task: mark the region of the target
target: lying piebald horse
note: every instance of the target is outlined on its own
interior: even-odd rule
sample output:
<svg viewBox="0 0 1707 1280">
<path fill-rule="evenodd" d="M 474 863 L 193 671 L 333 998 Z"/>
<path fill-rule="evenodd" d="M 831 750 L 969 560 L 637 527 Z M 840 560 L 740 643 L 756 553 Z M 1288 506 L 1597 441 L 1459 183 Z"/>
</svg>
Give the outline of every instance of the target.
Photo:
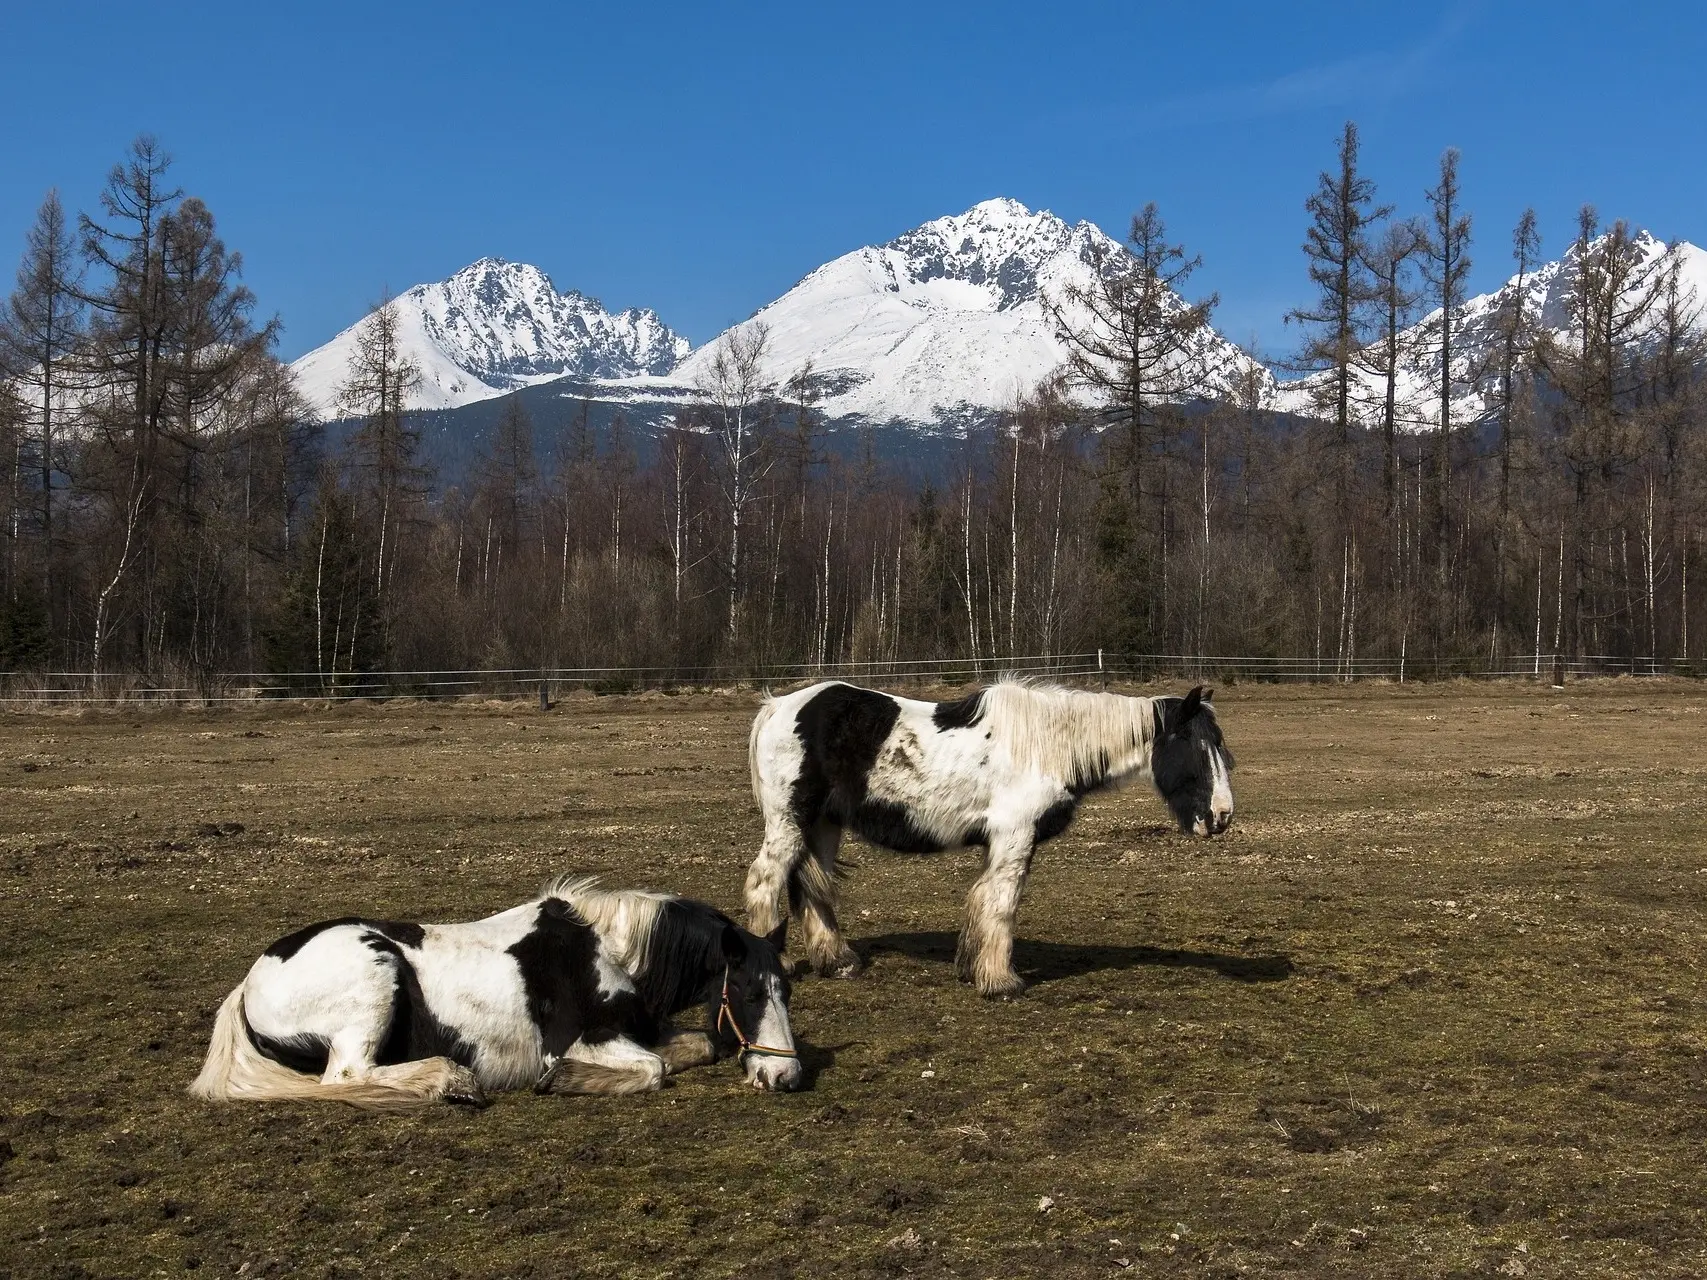
<svg viewBox="0 0 1707 1280">
<path fill-rule="evenodd" d="M 749 755 L 753 789 L 765 819 L 765 841 L 745 881 L 748 925 L 758 931 L 785 930 L 790 907 L 802 918 L 807 957 L 817 973 L 846 976 L 858 971 L 859 958 L 840 936 L 836 915 L 836 859 L 844 828 L 890 850 L 925 853 L 967 845 L 986 847 L 985 868 L 970 891 L 956 962 L 960 975 L 986 996 L 1016 994 L 1025 986 L 1011 964 L 1013 924 L 1034 848 L 1067 829 L 1083 796 L 1139 776 L 1150 779 L 1186 833 L 1208 836 L 1225 832 L 1233 817 L 1232 756 L 1223 743 L 1207 689 L 1194 688 L 1184 697 L 1131 697 L 1004 680 L 956 702 L 926 703 L 832 681 L 766 700 L 752 726 Z"/>
<path fill-rule="evenodd" d="M 660 1088 L 667 1074 L 737 1055 L 755 1088 L 793 1090 L 802 1077 L 787 1015 L 790 987 L 777 955 L 783 939 L 753 936 L 707 904 L 664 894 L 600 890 L 590 879 L 563 879 L 533 901 L 473 923 L 427 925 L 349 918 L 308 926 L 272 944 L 219 1009 L 206 1061 L 189 1092 L 206 1100 L 334 1100 L 373 1110 L 404 1110 L 437 1101 L 483 1104 L 486 1091 L 530 1086 L 541 1092 L 620 1094 Z M 677 1032 L 667 1020 L 696 1004 L 707 1007 L 706 1031 Z"/>
</svg>

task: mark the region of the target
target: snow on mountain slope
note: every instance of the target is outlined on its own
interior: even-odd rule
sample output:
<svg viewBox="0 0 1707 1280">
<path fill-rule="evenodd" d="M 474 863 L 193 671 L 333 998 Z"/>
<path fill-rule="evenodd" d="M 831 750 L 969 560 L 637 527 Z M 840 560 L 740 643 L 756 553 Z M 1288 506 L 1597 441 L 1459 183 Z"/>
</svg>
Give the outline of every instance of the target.
<svg viewBox="0 0 1707 1280">
<path fill-rule="evenodd" d="M 821 266 L 746 323 L 764 322 L 770 330 L 764 376 L 779 385 L 810 361 L 824 395 L 819 407 L 830 417 L 857 416 L 868 420 L 933 425 L 973 412 L 1002 409 L 1062 365 L 1067 356 L 1042 299 L 1061 299 L 1070 283 L 1088 284 L 1098 254 L 1124 254 L 1118 243 L 1088 221 L 1072 226 L 1048 211 L 1033 212 L 1012 199 L 993 199 L 960 214 L 931 221 L 879 247 L 862 248 Z M 1210 329 L 1203 334 L 1203 350 L 1218 390 L 1253 361 Z M 716 343 L 707 343 L 657 386 L 692 387 L 703 377 Z"/>
<path fill-rule="evenodd" d="M 1455 332 L 1452 413 L 1455 425 L 1468 425 L 1490 411 L 1489 395 L 1495 390 L 1501 312 L 1518 287 L 1514 276 L 1498 290 L 1469 299 L 1462 309 Z M 1405 331 L 1403 341 L 1412 358 L 1401 365 L 1396 387 L 1402 425 L 1412 429 L 1438 429 L 1440 373 L 1437 331 L 1440 313 L 1438 309 Z M 1569 295 L 1578 273 L 1578 252 L 1574 243 L 1562 259 L 1540 266 L 1523 280 L 1524 314 L 1561 340 L 1569 340 Z M 1280 384 L 1273 400 L 1276 409 L 1304 414 L 1315 412 L 1315 390 L 1325 387 L 1328 376 L 1320 373 Z M 1688 242 L 1678 242 L 1681 287 L 1686 295 L 1692 290 L 1698 303 L 1707 304 L 1707 252 Z M 1385 394 L 1384 380 L 1373 374 L 1358 370 L 1354 397 L 1358 420 L 1377 425 Z M 1639 280 L 1648 276 L 1666 250 L 1666 244 L 1644 230 L 1632 235 L 1644 265 L 1636 272 Z"/>
<path fill-rule="evenodd" d="M 615 378 L 668 373 L 688 353 L 689 343 L 671 331 L 652 310 L 631 309 L 611 315 L 596 301 L 573 291 L 561 294 L 538 267 L 484 257 L 442 282 L 415 286 L 396 298 L 402 349 L 420 368 L 422 380 L 411 407 L 432 409 L 453 408 L 498 396 L 516 388 L 562 377 Z M 302 390 L 321 414 L 335 418 L 337 389 L 347 376 L 350 356 L 363 320 L 293 363 Z"/>
</svg>

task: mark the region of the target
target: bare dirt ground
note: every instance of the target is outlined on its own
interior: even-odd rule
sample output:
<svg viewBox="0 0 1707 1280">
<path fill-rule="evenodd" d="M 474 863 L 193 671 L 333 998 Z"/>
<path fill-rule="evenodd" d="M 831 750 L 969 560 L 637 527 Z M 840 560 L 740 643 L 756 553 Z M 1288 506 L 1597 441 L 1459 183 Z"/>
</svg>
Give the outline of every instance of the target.
<svg viewBox="0 0 1707 1280">
<path fill-rule="evenodd" d="M 305 922 L 345 914 L 468 919 L 524 901 L 552 873 L 601 870 L 614 883 L 676 888 L 733 908 L 760 831 L 745 772 L 751 694 L 570 700 L 557 708 L 415 705 L 0 717 L 0 1276 L 1041 1276 L 1698 1276 L 1707 1273 L 1707 1052 L 1704 944 L 1707 688 L 1615 680 L 1557 691 L 1527 686 L 1221 690 L 1217 705 L 1238 762 L 1236 828 L 1214 844 L 1183 840 L 1148 791 L 1097 798 L 1038 860 L 1021 920 L 1024 999 L 987 1004 L 954 980 L 951 955 L 973 853 L 918 859 L 855 847 L 844 916 L 871 969 L 855 982 L 800 981 L 794 1007 L 812 1087 L 792 1097 L 754 1094 L 728 1065 L 686 1075 L 655 1096 L 604 1100 L 504 1095 L 491 1108 L 378 1119 L 327 1106 L 202 1106 L 186 1098 L 217 1004 L 267 942 Z"/>
</svg>

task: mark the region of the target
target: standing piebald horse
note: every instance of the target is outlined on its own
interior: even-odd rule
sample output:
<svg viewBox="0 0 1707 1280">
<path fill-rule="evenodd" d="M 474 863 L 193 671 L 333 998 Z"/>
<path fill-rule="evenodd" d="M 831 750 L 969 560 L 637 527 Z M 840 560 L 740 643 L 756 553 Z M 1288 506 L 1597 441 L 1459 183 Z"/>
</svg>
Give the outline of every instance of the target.
<svg viewBox="0 0 1707 1280">
<path fill-rule="evenodd" d="M 837 682 L 819 684 L 764 702 L 749 736 L 752 786 L 765 818 L 765 840 L 746 880 L 747 923 L 757 931 L 785 930 L 790 907 L 801 916 L 808 960 L 819 974 L 852 975 L 860 960 L 840 935 L 835 912 L 837 851 L 844 828 L 893 851 L 927 853 L 970 844 L 987 848 L 984 870 L 970 891 L 956 962 L 960 975 L 986 996 L 1015 994 L 1025 986 L 1011 964 L 1014 919 L 1035 846 L 1066 830 L 1083 795 L 1139 777 L 1150 778 L 1185 832 L 1207 836 L 1225 831 L 1232 821 L 1231 755 L 1223 743 L 1207 689 L 1194 688 L 1184 697 L 1131 697 L 1004 680 L 956 702 L 936 703 L 906 699 Z"/>
<path fill-rule="evenodd" d="M 589 879 L 563 879 L 533 901 L 473 923 L 427 925 L 349 918 L 308 926 L 272 944 L 219 1009 L 206 1061 L 189 1092 L 207 1100 L 334 1100 L 373 1110 L 408 1109 L 436 1101 L 483 1103 L 485 1090 L 531 1086 L 540 1092 L 621 1094 L 659 1088 L 668 1073 L 739 1055 L 748 1081 L 758 1088 L 793 1090 L 802 1078 L 788 1017 L 789 985 L 777 954 L 784 936 L 757 938 L 705 903 L 662 894 L 601 890 Z M 708 1007 L 707 1031 L 676 1032 L 667 1019 L 698 1004 Z"/>
</svg>

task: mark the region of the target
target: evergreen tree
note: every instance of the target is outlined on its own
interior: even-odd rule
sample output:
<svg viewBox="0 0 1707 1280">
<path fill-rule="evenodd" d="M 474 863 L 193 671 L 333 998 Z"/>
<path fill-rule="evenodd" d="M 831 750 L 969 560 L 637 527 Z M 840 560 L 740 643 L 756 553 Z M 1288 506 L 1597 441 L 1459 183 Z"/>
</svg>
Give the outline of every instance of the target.
<svg viewBox="0 0 1707 1280">
<path fill-rule="evenodd" d="M 81 268 L 57 191 L 49 191 L 28 234 L 15 288 L 0 319 L 0 367 L 11 380 L 23 415 L 17 422 L 10 452 L 9 571 L 8 595 L 18 591 L 16 559 L 22 535 L 26 467 L 33 469 L 39 507 L 37 526 L 40 583 L 50 614 L 56 597 L 54 499 L 59 451 L 57 429 L 71 364 L 83 341 L 83 306 L 79 296 Z"/>
<path fill-rule="evenodd" d="M 1360 347 L 1360 320 L 1363 309 L 1380 296 L 1368 272 L 1370 227 L 1391 213 L 1390 206 L 1374 207 L 1375 182 L 1359 173 L 1359 135 L 1355 122 L 1346 122 L 1339 142 L 1337 171 L 1321 171 L 1316 190 L 1305 202 L 1311 218 L 1304 245 L 1310 280 L 1318 292 L 1314 304 L 1288 312 L 1286 320 L 1305 328 L 1304 342 L 1295 367 L 1329 374 L 1319 385 L 1318 405 L 1332 423 L 1335 457 L 1335 506 L 1348 513 L 1351 478 L 1351 437 L 1354 370 Z"/>
<path fill-rule="evenodd" d="M 1467 251 L 1471 235 L 1471 218 L 1463 212 L 1458 173 L 1459 151 L 1449 147 L 1440 158 L 1438 183 L 1424 193 L 1430 208 L 1426 261 L 1436 315 L 1433 335 L 1438 348 L 1438 432 L 1436 438 L 1434 524 L 1438 578 L 1443 591 L 1447 588 L 1450 565 L 1449 511 L 1452 483 L 1452 400 L 1461 383 L 1454 365 L 1456 326 L 1465 298 L 1465 287 L 1471 264 Z"/>
<path fill-rule="evenodd" d="M 389 623 L 399 565 L 404 558 L 399 534 L 428 490 L 428 471 L 417 462 L 421 436 L 408 411 L 408 400 L 421 383 L 419 368 L 402 352 L 397 304 L 388 295 L 375 305 L 358 329 L 345 380 L 338 390 L 338 407 L 359 423 L 345 446 L 358 504 L 357 524 L 363 531 L 371 566 L 374 605 L 383 632 Z"/>
<path fill-rule="evenodd" d="M 1501 292 L 1495 319 L 1497 342 L 1491 355 L 1493 381 L 1488 408 L 1498 427 L 1498 482 L 1494 550 L 1495 596 L 1490 651 L 1497 654 L 1500 628 L 1506 613 L 1506 563 L 1510 524 L 1514 445 L 1519 419 L 1531 398 L 1524 382 L 1534 319 L 1528 312 L 1526 286 L 1539 258 L 1540 238 L 1533 209 L 1525 209 L 1513 231 L 1513 257 L 1518 267 L 1515 276 Z"/>
<path fill-rule="evenodd" d="M 1045 299 L 1058 338 L 1067 348 L 1067 373 L 1072 386 L 1090 392 L 1106 425 L 1117 428 L 1118 447 L 1111 470 L 1122 474 L 1103 485 L 1102 546 L 1106 565 L 1121 585 L 1118 595 L 1128 615 L 1118 626 L 1137 645 L 1156 643 L 1165 627 L 1166 563 L 1170 514 L 1166 464 L 1173 407 L 1206 394 L 1209 378 L 1203 337 L 1217 294 L 1187 305 L 1180 296 L 1190 276 L 1201 266 L 1202 258 L 1169 241 L 1156 204 L 1150 202 L 1133 218 L 1125 253 L 1101 253 L 1092 261 L 1089 285 L 1070 284 L 1059 299 Z"/>
<path fill-rule="evenodd" d="M 1401 407 L 1398 401 L 1398 383 L 1412 355 L 1406 336 L 1420 295 L 1413 286 L 1412 273 L 1415 262 L 1426 246 L 1425 230 L 1414 221 L 1402 221 L 1387 226 L 1385 234 L 1371 244 L 1366 261 L 1371 280 L 1368 302 L 1369 319 L 1367 339 L 1358 354 L 1357 365 L 1381 380 L 1382 392 L 1380 419 L 1383 450 L 1382 481 L 1384 514 L 1390 529 L 1397 528 L 1398 432 Z"/>
</svg>

